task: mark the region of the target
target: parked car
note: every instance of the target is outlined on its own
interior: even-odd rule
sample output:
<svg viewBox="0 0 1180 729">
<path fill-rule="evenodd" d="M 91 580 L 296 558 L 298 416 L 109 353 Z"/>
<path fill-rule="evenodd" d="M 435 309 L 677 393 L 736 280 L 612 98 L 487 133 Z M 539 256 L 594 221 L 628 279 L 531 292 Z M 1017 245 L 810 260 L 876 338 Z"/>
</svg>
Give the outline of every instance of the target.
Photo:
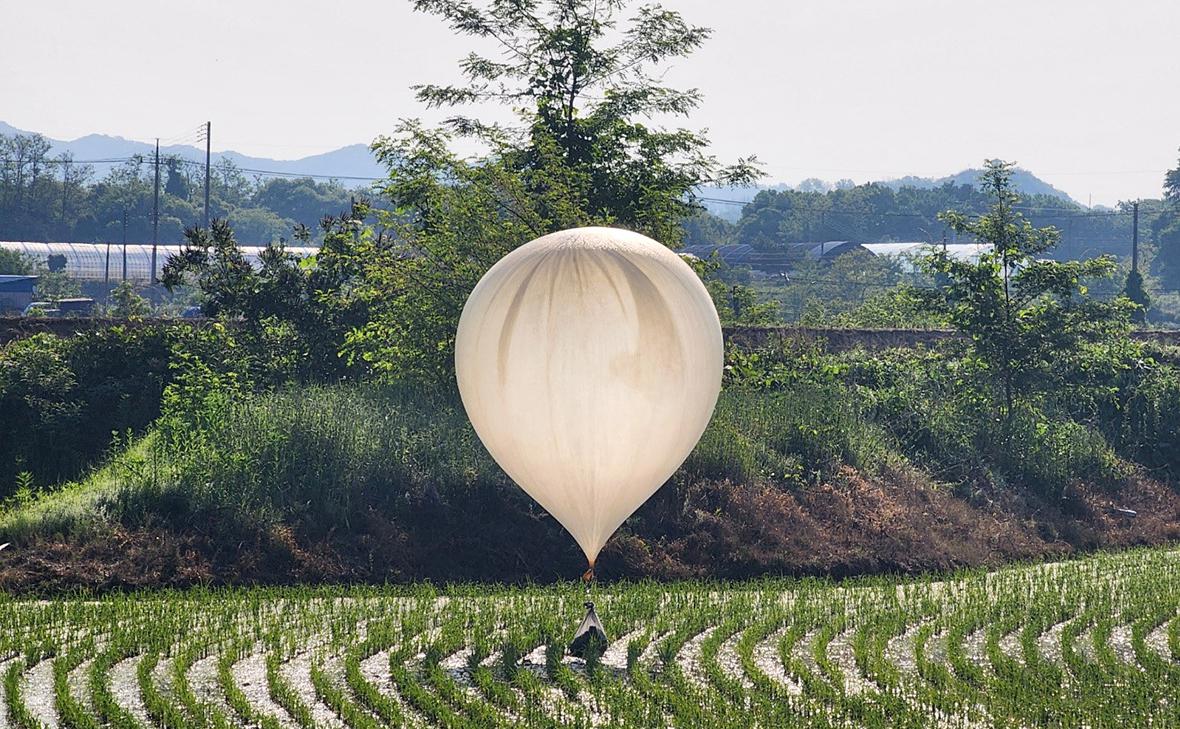
<svg viewBox="0 0 1180 729">
<path fill-rule="evenodd" d="M 90 316 L 94 313 L 95 301 L 90 298 L 69 298 L 58 300 L 57 307 L 63 316 Z"/>
<path fill-rule="evenodd" d="M 44 301 L 32 301 L 24 309 L 22 313 L 25 316 L 43 316 L 52 317 L 61 316 L 61 311 L 54 302 Z"/>
</svg>

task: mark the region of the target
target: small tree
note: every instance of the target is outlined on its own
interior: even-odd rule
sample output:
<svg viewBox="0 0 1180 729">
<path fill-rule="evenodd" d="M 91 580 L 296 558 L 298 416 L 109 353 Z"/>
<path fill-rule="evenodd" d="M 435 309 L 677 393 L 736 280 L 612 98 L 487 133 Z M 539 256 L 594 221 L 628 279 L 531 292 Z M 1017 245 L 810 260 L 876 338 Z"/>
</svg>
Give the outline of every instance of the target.
<svg viewBox="0 0 1180 729">
<path fill-rule="evenodd" d="M 52 271 L 41 271 L 37 272 L 38 278 L 35 288 L 38 297 L 45 300 L 54 301 L 81 296 L 81 285 L 62 270 Z"/>
<path fill-rule="evenodd" d="M 122 281 L 111 291 L 111 304 L 108 309 L 110 315 L 117 318 L 138 319 L 147 316 L 151 310 L 151 306 L 148 300 L 138 294 L 130 281 Z"/>
<path fill-rule="evenodd" d="M 323 219 L 324 244 L 315 258 L 301 259 L 286 250 L 283 241 L 268 244 L 261 253 L 257 270 L 245 259 L 226 220 L 213 219 L 208 229 L 194 227 L 186 231 L 187 244 L 179 253 L 168 258 L 163 271 L 162 282 L 169 290 L 188 284 L 200 290 L 204 315 L 241 320 L 243 338 L 263 349 L 259 359 L 274 359 L 277 366 L 280 348 L 290 361 L 288 369 L 307 379 L 333 379 L 346 373 L 345 361 L 337 355 L 347 333 L 365 321 L 364 303 L 352 292 L 351 281 L 360 254 L 353 255 L 354 237 L 368 208 L 359 202 L 350 215 Z M 310 238 L 310 231 L 299 227 L 295 237 L 305 244 Z"/>
<path fill-rule="evenodd" d="M 37 267 L 37 263 L 36 259 L 21 252 L 7 249 L 0 249 L 0 275 L 29 275 L 34 273 Z"/>
<path fill-rule="evenodd" d="M 1150 296 L 1146 290 L 1144 278 L 1138 270 L 1132 270 L 1128 273 L 1123 294 L 1135 307 L 1131 314 L 1131 320 L 1137 325 L 1142 325 L 1146 323 L 1146 315 L 1151 303 Z"/>
<path fill-rule="evenodd" d="M 1006 419 L 1017 402 L 1059 387 L 1072 361 L 1076 361 L 1085 343 L 1126 331 L 1132 305 L 1124 298 L 1102 302 L 1087 295 L 1086 279 L 1112 275 L 1116 262 L 1109 256 L 1080 261 L 1056 261 L 1039 258 L 1058 242 L 1059 233 L 1054 227 L 1035 228 L 1015 209 L 1019 199 L 1011 184 L 1012 163 L 989 159 L 980 184 L 993 201 L 987 213 L 977 216 L 951 211 L 940 216 L 954 231 L 991 247 L 975 261 L 959 260 L 940 250 L 923 260 L 926 268 L 946 283 L 929 301 L 931 306 L 970 340 L 970 350 L 981 367 L 995 379 L 997 400 Z"/>
</svg>

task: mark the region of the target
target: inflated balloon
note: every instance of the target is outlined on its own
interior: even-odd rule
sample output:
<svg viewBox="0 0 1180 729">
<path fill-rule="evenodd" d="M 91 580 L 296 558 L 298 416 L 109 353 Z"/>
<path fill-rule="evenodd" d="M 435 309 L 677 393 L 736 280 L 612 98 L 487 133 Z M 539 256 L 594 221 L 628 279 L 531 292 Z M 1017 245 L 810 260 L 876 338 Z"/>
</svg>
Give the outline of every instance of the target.
<svg viewBox="0 0 1180 729">
<path fill-rule="evenodd" d="M 464 306 L 456 338 L 456 372 L 463 403 L 479 438 L 506 473 L 569 531 L 593 564 L 609 536 L 673 474 L 695 445 L 709 422 L 719 393 L 723 362 L 722 331 L 711 298 L 696 274 L 678 255 L 642 234 L 610 228 L 580 228 L 547 235 L 518 248 L 496 263 L 479 282 Z"/>
</svg>

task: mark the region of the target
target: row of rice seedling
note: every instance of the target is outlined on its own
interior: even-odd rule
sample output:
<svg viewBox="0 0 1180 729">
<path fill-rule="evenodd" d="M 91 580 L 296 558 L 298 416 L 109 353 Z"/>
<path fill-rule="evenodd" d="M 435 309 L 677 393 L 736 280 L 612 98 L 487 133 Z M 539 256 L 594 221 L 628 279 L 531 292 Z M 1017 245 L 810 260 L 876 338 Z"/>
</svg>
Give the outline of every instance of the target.
<svg viewBox="0 0 1180 729">
<path fill-rule="evenodd" d="M 594 595 L 615 645 L 578 658 L 563 649 L 586 597 L 579 586 L 522 587 L 452 586 L 200 590 L 44 601 L 0 599 L 0 728 L 168 727 L 178 729 L 428 726 L 447 727 L 758 726 L 1180 726 L 1180 551 L 1142 550 L 1065 562 L 907 580 L 767 580 L 742 583 L 623 584 L 597 587 Z"/>
</svg>

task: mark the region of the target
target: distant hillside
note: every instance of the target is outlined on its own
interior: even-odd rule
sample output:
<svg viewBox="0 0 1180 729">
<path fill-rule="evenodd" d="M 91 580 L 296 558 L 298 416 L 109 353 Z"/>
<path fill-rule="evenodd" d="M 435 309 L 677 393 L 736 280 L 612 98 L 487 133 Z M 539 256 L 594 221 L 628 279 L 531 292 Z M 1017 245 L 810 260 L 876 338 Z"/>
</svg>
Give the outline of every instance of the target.
<svg viewBox="0 0 1180 729">
<path fill-rule="evenodd" d="M 928 178 L 908 176 L 893 180 L 881 181 L 892 188 L 911 187 L 926 189 L 937 187 L 950 182 L 956 185 L 975 185 L 982 173 L 981 169 L 973 168 L 940 178 Z M 1066 201 L 1076 203 L 1067 193 L 1042 180 L 1030 171 L 1018 168 L 1013 171 L 1012 180 L 1018 193 L 1025 196 L 1039 194 L 1054 196 Z"/>
<path fill-rule="evenodd" d="M 776 190 L 795 189 L 810 192 L 825 192 L 852 185 L 849 181 L 831 182 L 810 177 L 797 185 L 779 183 L 760 185 L 746 188 L 724 187 L 708 187 L 701 190 L 705 208 L 712 214 L 735 223 L 741 216 L 742 205 L 734 204 L 751 202 L 760 191 L 770 189 Z M 929 189 L 941 186 L 949 182 L 958 185 L 975 185 L 983 171 L 973 168 L 939 178 L 908 176 L 891 180 L 874 181 L 896 190 L 903 187 Z M 1071 203 L 1077 203 L 1068 194 L 1039 178 L 1030 171 L 1018 168 L 1013 172 L 1012 179 L 1018 193 L 1024 196 L 1040 194 L 1054 196 Z"/>
<path fill-rule="evenodd" d="M 368 185 L 368 179 L 346 179 L 351 178 L 378 178 L 384 176 L 384 169 L 378 164 L 366 144 L 353 144 L 325 153 L 292 160 L 281 160 L 251 156 L 232 151 L 212 152 L 213 164 L 223 158 L 228 158 L 245 171 L 264 171 L 292 175 L 335 177 L 348 186 Z M 52 145 L 54 155 L 68 151 L 78 160 L 97 160 L 122 159 L 138 154 L 152 154 L 155 144 L 100 134 L 92 134 L 74 140 L 64 141 L 46 137 Z M 187 145 L 161 146 L 161 153 L 200 162 L 204 161 L 205 149 Z M 0 135 L 29 134 L 33 132 L 18 129 L 0 120 Z M 93 163 L 96 175 L 101 176 L 118 163 Z"/>
<path fill-rule="evenodd" d="M 348 186 L 363 186 L 372 178 L 384 177 L 386 171 L 377 163 L 366 144 L 353 144 L 325 153 L 292 160 L 281 160 L 251 156 L 232 151 L 212 152 L 213 163 L 225 157 L 247 172 L 259 170 L 287 175 L 301 175 L 335 177 Z M 832 182 L 810 177 L 797 185 L 774 183 L 747 188 L 709 187 L 700 190 L 704 197 L 728 202 L 705 201 L 705 207 L 715 215 L 733 221 L 740 218 L 742 203 L 751 201 L 762 189 L 798 189 L 821 192 L 852 184 L 848 181 Z M 53 154 L 69 151 L 79 160 L 121 159 L 137 154 L 150 154 L 154 148 L 153 144 L 108 135 L 92 134 L 73 140 L 65 141 L 48 138 L 53 146 Z M 879 182 L 892 188 L 909 187 L 928 189 L 952 182 L 957 185 L 975 184 L 982 171 L 978 169 L 967 169 L 954 174 L 938 178 L 910 176 Z M 1044 194 L 1075 202 L 1065 193 L 1027 170 L 1017 169 L 1013 174 L 1013 182 L 1021 195 Z M 190 145 L 162 146 L 161 153 L 204 162 L 204 150 Z M 0 120 L 0 135 L 29 134 L 33 132 L 18 129 Z M 99 177 L 112 167 L 114 163 L 94 163 L 95 172 Z"/>
</svg>

